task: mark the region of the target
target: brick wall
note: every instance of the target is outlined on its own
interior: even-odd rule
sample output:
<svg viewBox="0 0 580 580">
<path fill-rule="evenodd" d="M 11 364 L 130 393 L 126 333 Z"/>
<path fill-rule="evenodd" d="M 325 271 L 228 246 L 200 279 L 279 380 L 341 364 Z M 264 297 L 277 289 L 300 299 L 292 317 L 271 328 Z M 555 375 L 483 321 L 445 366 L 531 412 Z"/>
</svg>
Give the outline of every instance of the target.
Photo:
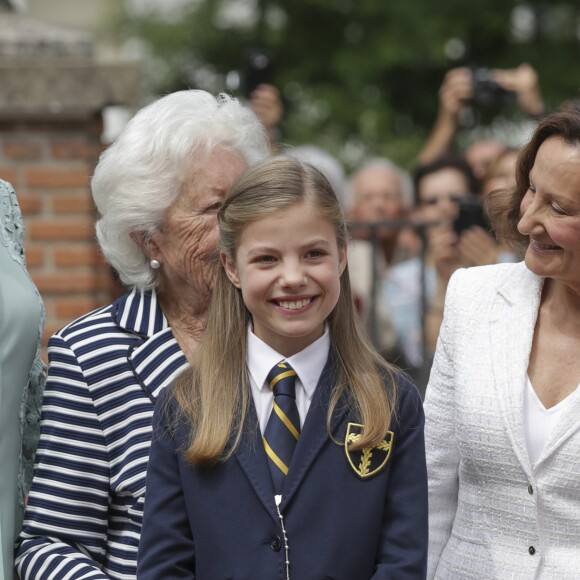
<svg viewBox="0 0 580 580">
<path fill-rule="evenodd" d="M 100 138 L 102 131 L 101 115 L 90 118 L 72 119 L 53 118 L 15 121 L 0 120 L 0 177 L 13 184 L 23 213 L 26 228 L 25 247 L 29 271 L 43 298 L 47 317 L 43 341 L 44 347 L 51 334 L 75 318 L 101 305 L 108 303 L 117 291 L 114 280 L 97 247 L 94 229 L 95 210 L 90 193 L 90 179 L 102 148 Z"/>
</svg>

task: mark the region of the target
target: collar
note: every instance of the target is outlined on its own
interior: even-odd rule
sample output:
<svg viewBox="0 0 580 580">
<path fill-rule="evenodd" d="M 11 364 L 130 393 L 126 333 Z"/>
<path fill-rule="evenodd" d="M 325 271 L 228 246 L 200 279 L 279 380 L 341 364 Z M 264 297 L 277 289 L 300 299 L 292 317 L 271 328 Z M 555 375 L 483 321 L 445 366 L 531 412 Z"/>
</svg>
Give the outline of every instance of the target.
<svg viewBox="0 0 580 580">
<path fill-rule="evenodd" d="M 506 269 L 506 274 L 502 279 L 497 288 L 497 292 L 504 297 L 505 300 L 512 305 L 521 302 L 528 304 L 532 295 L 539 303 L 545 278 L 541 277 L 529 270 L 524 261 L 514 264 L 503 264 Z M 514 283 L 514 276 L 518 282 Z M 498 265 L 497 267 L 503 267 Z"/>
<path fill-rule="evenodd" d="M 116 301 L 113 305 L 112 316 L 117 324 L 128 331 L 150 337 L 169 327 L 168 321 L 162 311 L 158 302 L 155 289 L 149 290 L 140 290 L 134 287 L 133 290 Z"/>
<path fill-rule="evenodd" d="M 330 336 L 328 326 L 325 326 L 325 331 L 321 337 L 301 351 L 288 358 L 277 352 L 255 335 L 252 331 L 250 322 L 247 329 L 247 364 L 248 370 L 255 384 L 260 390 L 268 388 L 266 384 L 266 377 L 274 365 L 283 361 L 288 361 L 296 373 L 305 390 L 307 397 L 311 400 L 327 360 L 330 349 Z"/>
</svg>

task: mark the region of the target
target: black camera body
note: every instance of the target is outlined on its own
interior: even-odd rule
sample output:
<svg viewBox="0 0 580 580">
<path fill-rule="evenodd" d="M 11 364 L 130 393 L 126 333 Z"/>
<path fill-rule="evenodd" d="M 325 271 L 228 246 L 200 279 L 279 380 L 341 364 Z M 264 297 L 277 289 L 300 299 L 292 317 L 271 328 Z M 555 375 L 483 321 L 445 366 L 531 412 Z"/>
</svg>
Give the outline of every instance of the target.
<svg viewBox="0 0 580 580">
<path fill-rule="evenodd" d="M 271 84 L 273 73 L 273 56 L 271 52 L 263 48 L 252 48 L 244 51 L 243 76 L 242 81 L 244 96 L 249 97 L 250 93 L 254 90 L 261 84 Z"/>
<path fill-rule="evenodd" d="M 491 232 L 490 224 L 484 211 L 479 196 L 473 195 L 459 198 L 457 201 L 459 209 L 457 217 L 453 223 L 454 231 L 459 235 L 466 230 L 474 226 L 480 227 L 486 231 Z"/>
<path fill-rule="evenodd" d="M 515 94 L 511 91 L 507 91 L 494 80 L 492 72 L 486 68 L 473 68 L 472 73 L 473 94 L 472 101 L 475 105 L 482 107 L 497 106 L 507 105 L 515 100 Z"/>
</svg>

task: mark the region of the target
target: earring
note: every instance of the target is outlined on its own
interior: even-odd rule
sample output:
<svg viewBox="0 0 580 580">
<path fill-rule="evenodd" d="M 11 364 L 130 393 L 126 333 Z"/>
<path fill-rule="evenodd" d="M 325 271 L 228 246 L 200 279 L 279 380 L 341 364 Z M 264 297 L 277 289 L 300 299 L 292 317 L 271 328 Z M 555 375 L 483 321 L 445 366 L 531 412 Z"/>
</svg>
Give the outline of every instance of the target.
<svg viewBox="0 0 580 580">
<path fill-rule="evenodd" d="M 158 260 L 154 259 L 153 259 L 151 260 L 150 261 L 150 267 L 155 270 L 159 269 L 160 267 L 160 263 Z"/>
</svg>

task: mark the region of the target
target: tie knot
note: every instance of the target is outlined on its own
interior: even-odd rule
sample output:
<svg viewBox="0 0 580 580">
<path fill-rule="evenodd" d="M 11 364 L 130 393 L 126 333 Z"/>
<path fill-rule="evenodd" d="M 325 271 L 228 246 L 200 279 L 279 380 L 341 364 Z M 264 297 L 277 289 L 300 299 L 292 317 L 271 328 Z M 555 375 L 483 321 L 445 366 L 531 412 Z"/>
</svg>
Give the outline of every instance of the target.
<svg viewBox="0 0 580 580">
<path fill-rule="evenodd" d="M 267 377 L 267 382 L 275 397 L 283 395 L 295 398 L 295 378 L 297 375 L 288 362 L 285 362 L 277 364 L 272 368 Z"/>
</svg>

